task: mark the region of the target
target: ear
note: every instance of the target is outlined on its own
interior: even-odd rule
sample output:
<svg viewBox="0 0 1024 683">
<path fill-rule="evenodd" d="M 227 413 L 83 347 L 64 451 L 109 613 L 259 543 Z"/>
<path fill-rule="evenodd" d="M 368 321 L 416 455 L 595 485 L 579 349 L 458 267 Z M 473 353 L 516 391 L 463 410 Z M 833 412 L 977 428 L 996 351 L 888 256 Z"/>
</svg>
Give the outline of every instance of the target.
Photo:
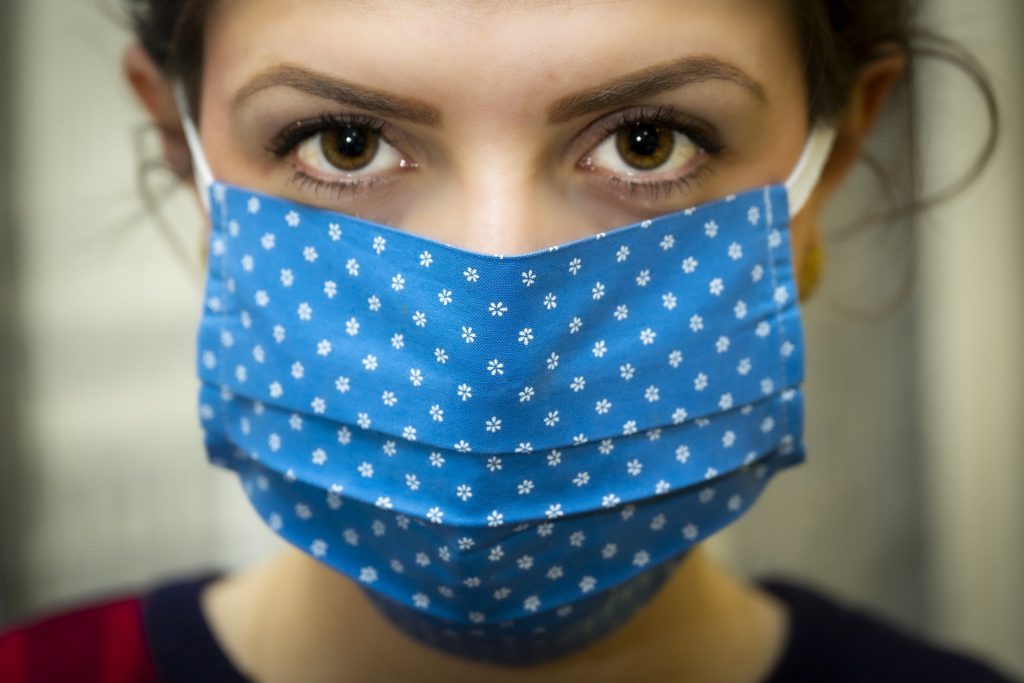
<svg viewBox="0 0 1024 683">
<path fill-rule="evenodd" d="M 848 104 L 837 123 L 837 134 L 832 152 L 818 184 L 818 201 L 823 200 L 842 182 L 859 156 L 864 140 L 874 124 L 884 102 L 892 87 L 903 73 L 906 67 L 907 59 L 903 53 L 895 52 L 878 58 L 863 66 L 852 87 Z"/>
<path fill-rule="evenodd" d="M 839 117 L 833 149 L 817 184 L 805 207 L 792 221 L 793 250 L 801 301 L 806 300 L 814 290 L 822 267 L 823 252 L 821 248 L 822 237 L 818 220 L 826 200 L 840 184 L 858 158 L 864 141 L 872 127 L 889 92 L 904 71 L 907 61 L 904 54 L 895 52 L 878 58 L 862 67 L 851 89 L 848 105 Z"/>
<path fill-rule="evenodd" d="M 143 47 L 137 42 L 127 48 L 122 58 L 123 72 L 138 100 L 147 111 L 152 121 L 160 132 L 164 158 L 177 176 L 184 180 L 191 179 L 191 159 L 173 94 L 171 83 Z"/>
</svg>

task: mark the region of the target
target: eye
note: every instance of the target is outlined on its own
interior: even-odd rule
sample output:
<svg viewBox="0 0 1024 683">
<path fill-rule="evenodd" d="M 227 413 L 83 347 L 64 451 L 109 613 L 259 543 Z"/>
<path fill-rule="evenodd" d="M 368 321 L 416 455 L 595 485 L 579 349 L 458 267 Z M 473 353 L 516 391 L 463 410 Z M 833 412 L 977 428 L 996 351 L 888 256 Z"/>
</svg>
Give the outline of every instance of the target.
<svg viewBox="0 0 1024 683">
<path fill-rule="evenodd" d="M 588 165 L 626 175 L 636 176 L 658 171 L 658 175 L 683 170 L 701 153 L 701 149 L 684 133 L 668 125 L 651 121 L 639 121 L 622 124 L 593 149 L 588 158 Z"/>
<path fill-rule="evenodd" d="M 348 175 L 363 175 L 403 167 L 403 155 L 382 138 L 380 131 L 366 125 L 351 124 L 324 128 L 308 137 L 296 146 L 296 156 L 302 163 L 321 174 L 338 176 L 338 172 Z"/>
</svg>

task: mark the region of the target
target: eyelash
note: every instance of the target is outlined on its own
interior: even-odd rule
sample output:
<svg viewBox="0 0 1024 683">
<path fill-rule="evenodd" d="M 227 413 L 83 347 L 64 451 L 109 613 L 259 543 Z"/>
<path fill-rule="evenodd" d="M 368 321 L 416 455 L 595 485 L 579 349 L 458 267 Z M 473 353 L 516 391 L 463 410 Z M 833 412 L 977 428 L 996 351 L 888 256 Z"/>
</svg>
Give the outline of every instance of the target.
<svg viewBox="0 0 1024 683">
<path fill-rule="evenodd" d="M 357 114 L 351 114 L 339 115 L 327 113 L 322 113 L 316 117 L 292 123 L 277 134 L 266 147 L 267 151 L 282 158 L 300 143 L 313 135 L 329 129 L 350 126 L 365 127 L 373 132 L 386 138 L 387 126 L 373 118 Z"/>
<path fill-rule="evenodd" d="M 687 175 L 654 181 L 637 181 L 614 176 L 610 176 L 607 181 L 626 191 L 632 196 L 642 195 L 647 201 L 656 201 L 670 195 L 676 191 L 688 191 L 698 186 L 706 180 L 711 171 L 705 164 Z"/>
<path fill-rule="evenodd" d="M 720 156 L 725 150 L 725 145 L 703 124 L 671 108 L 672 107 L 641 108 L 616 113 L 612 118 L 602 121 L 595 132 L 585 134 L 591 137 L 591 147 L 625 127 L 644 123 L 662 126 L 684 134 L 699 148 L 700 152 L 712 158 Z M 364 127 L 390 144 L 389 127 L 380 121 L 363 115 L 323 113 L 314 118 L 293 123 L 278 133 L 266 147 L 268 152 L 279 158 L 285 157 L 305 140 L 323 131 L 346 126 Z M 654 201 L 678 191 L 687 191 L 703 182 L 712 171 L 705 163 L 685 176 L 648 180 L 609 175 L 605 180 L 633 196 L 640 196 L 649 201 Z M 326 195 L 337 200 L 346 194 L 355 195 L 391 179 L 386 176 L 369 176 L 355 180 L 323 180 L 296 167 L 289 181 L 298 187 L 312 191 L 317 196 Z"/>
</svg>

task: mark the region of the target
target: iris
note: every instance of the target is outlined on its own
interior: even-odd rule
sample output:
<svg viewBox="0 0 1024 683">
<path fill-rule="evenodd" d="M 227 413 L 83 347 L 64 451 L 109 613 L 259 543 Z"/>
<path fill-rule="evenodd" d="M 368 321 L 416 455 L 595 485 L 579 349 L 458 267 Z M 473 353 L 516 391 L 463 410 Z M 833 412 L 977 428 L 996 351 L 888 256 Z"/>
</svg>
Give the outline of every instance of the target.
<svg viewBox="0 0 1024 683">
<path fill-rule="evenodd" d="M 324 156 L 333 165 L 341 170 L 352 171 L 360 169 L 366 166 L 374 159 L 379 143 L 379 134 L 362 126 L 346 126 L 322 131 L 321 145 Z"/>
<path fill-rule="evenodd" d="M 668 128 L 648 123 L 638 123 L 620 129 L 616 137 L 616 143 L 617 149 L 623 160 L 632 167 L 642 170 L 649 170 L 659 167 L 670 157 L 674 147 L 674 138 L 673 131 Z"/>
</svg>

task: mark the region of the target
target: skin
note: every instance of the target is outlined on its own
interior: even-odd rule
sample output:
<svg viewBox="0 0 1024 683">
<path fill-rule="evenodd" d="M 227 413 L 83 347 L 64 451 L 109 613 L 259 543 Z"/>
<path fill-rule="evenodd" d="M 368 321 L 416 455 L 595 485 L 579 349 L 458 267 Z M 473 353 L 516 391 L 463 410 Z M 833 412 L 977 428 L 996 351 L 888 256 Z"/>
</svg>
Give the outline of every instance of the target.
<svg viewBox="0 0 1024 683">
<path fill-rule="evenodd" d="M 804 82 L 794 25 L 783 0 L 667 0 L 571 2 L 487 2 L 422 0 L 394 3 L 323 0 L 219 0 L 206 25 L 204 74 L 198 111 L 201 139 L 214 175 L 222 180 L 325 208 L 352 213 L 476 251 L 509 254 L 530 251 L 787 178 L 802 150 L 808 131 Z M 266 566 L 223 578 L 204 592 L 203 609 L 218 641 L 237 668 L 258 681 L 551 681 L 691 680 L 752 683 L 770 673 L 786 642 L 786 612 L 771 596 L 729 574 L 698 547 L 656 598 L 619 632 L 559 661 L 526 669 L 505 669 L 454 659 L 410 641 L 377 614 L 353 583 L 299 551 L 289 550 Z M 385 124 L 395 163 L 361 171 L 360 180 L 378 174 L 377 183 L 342 192 L 314 191 L 292 179 L 297 168 L 327 183 L 357 179 L 317 160 L 315 139 L 280 157 L 265 147 L 285 126 L 323 113 L 369 115 Z M 819 237 L 816 220 L 825 201 L 850 168 L 888 90 L 903 68 L 903 58 L 893 55 L 868 64 L 857 79 L 831 158 L 806 208 L 792 222 L 792 243 L 797 270 Z M 618 163 L 601 138 L 620 112 L 649 112 L 671 108 L 715 133 L 722 152 L 678 154 L 670 165 L 643 173 Z M 137 44 L 124 54 L 125 75 L 161 132 L 167 162 L 186 180 L 191 164 L 167 79 Z M 429 112 L 414 121 L 342 104 L 284 85 L 256 88 L 284 64 L 409 101 Z M 567 115 L 566 97 L 624 90 L 622 80 L 688 58 L 713 59 L 730 67 L 660 92 L 646 92 L 584 114 Z M 621 181 L 645 182 L 699 174 L 687 187 L 655 193 L 625 189 Z M 678 137 L 677 149 L 688 149 L 686 137 Z"/>
</svg>

